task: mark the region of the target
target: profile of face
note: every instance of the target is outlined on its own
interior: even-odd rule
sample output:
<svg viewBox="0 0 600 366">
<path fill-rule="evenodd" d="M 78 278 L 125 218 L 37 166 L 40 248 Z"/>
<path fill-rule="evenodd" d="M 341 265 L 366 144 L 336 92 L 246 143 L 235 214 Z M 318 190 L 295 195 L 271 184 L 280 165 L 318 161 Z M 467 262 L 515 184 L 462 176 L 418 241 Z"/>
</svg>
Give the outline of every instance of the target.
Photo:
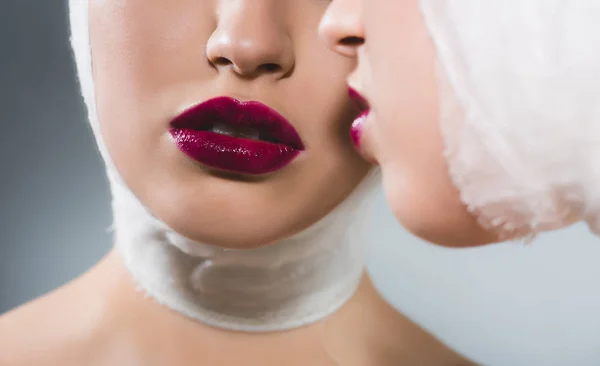
<svg viewBox="0 0 600 366">
<path fill-rule="evenodd" d="M 233 248 L 253 248 L 292 235 L 318 221 L 349 196 L 372 168 L 354 149 L 349 133 L 350 125 L 357 112 L 348 96 L 345 80 L 355 61 L 332 52 L 320 41 L 317 28 L 329 2 L 286 0 L 166 0 L 158 1 L 130 0 L 119 1 L 89 0 L 90 38 L 97 110 L 101 135 L 112 160 L 124 182 L 150 212 L 177 232 L 196 241 Z"/>
<path fill-rule="evenodd" d="M 408 230 L 430 242 L 448 246 L 473 246 L 497 241 L 497 236 L 484 229 L 461 201 L 458 191 L 450 178 L 444 152 L 444 144 L 440 127 L 440 111 L 439 88 L 436 67 L 436 51 L 421 13 L 418 0 L 391 1 L 387 0 L 333 0 L 320 25 L 321 36 L 331 48 L 340 54 L 350 58 L 358 58 L 358 66 L 349 77 L 349 85 L 367 100 L 371 112 L 363 127 L 359 147 L 361 151 L 368 159 L 376 161 L 382 168 L 386 196 L 399 222 Z"/>
</svg>

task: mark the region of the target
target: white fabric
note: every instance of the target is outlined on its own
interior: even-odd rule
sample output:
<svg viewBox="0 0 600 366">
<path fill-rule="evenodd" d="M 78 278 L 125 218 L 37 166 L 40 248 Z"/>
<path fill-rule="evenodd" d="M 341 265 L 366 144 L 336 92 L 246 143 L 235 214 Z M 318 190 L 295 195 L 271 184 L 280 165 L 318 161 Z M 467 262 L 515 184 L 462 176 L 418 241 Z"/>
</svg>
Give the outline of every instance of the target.
<svg viewBox="0 0 600 366">
<path fill-rule="evenodd" d="M 88 24 L 88 0 L 69 0 L 72 32 L 72 41 L 83 95 L 88 108 L 89 119 L 100 150 L 105 161 L 113 197 L 115 244 L 125 263 L 142 290 L 162 304 L 185 315 L 213 326 L 234 330 L 258 332 L 284 330 L 302 326 L 322 319 L 338 309 L 354 294 L 363 272 L 363 245 L 362 228 L 366 218 L 378 173 L 371 174 L 353 194 L 326 217 L 302 233 L 260 249 L 248 250 L 229 250 L 189 240 L 176 233 L 149 213 L 123 182 L 113 164 L 103 142 L 98 126 L 94 94 Z"/>
<path fill-rule="evenodd" d="M 506 238 L 523 235 L 533 236 L 540 231 L 556 228 L 577 220 L 585 220 L 596 234 L 600 233 L 600 2 L 596 0 L 421 0 L 421 9 L 439 55 L 442 107 L 441 126 L 445 137 L 451 176 L 461 193 L 462 199 L 487 227 L 495 229 Z"/>
</svg>

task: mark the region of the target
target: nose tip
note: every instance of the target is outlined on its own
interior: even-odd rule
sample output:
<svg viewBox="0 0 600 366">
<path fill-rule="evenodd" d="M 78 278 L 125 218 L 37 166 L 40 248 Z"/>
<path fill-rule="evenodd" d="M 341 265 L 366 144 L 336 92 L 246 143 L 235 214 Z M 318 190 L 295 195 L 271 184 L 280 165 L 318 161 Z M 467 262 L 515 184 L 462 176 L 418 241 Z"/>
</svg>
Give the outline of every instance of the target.
<svg viewBox="0 0 600 366">
<path fill-rule="evenodd" d="M 356 57 L 357 53 L 359 47 L 364 44 L 364 33 L 362 25 L 360 8 L 350 1 L 337 0 L 332 2 L 322 19 L 319 28 L 320 37 L 325 41 L 329 48 L 340 54 L 350 57 Z"/>
<path fill-rule="evenodd" d="M 230 69 L 240 76 L 253 78 L 263 75 L 271 75 L 277 77 L 283 77 L 293 69 L 294 63 L 294 54 L 290 39 L 285 32 L 275 26 L 267 27 L 266 25 L 250 27 L 242 27 L 240 23 L 230 23 L 228 28 L 217 29 L 207 44 L 207 56 L 211 64 L 218 70 Z"/>
<path fill-rule="evenodd" d="M 249 77 L 265 74 L 283 75 L 289 71 L 292 67 L 293 61 L 290 57 L 287 57 L 275 48 L 267 47 L 255 44 L 251 42 L 239 42 L 238 44 L 231 42 L 222 42 L 218 45 L 213 47 L 209 46 L 208 58 L 213 66 L 218 69 L 230 68 L 236 73 L 242 76 Z"/>
</svg>

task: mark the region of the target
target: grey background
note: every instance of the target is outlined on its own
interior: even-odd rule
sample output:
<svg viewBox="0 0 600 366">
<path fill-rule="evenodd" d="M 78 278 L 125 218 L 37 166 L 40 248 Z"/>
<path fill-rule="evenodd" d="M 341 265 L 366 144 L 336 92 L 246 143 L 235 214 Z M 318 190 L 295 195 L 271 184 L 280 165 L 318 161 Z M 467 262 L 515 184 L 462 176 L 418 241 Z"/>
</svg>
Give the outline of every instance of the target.
<svg viewBox="0 0 600 366">
<path fill-rule="evenodd" d="M 110 237 L 106 230 L 110 222 L 109 194 L 100 158 L 85 120 L 85 113 L 79 97 L 68 41 L 67 12 L 64 1 L 2 0 L 0 4 L 0 232 L 0 314 L 63 284 L 92 266 L 110 247 Z M 397 225 L 388 210 L 383 199 L 379 196 L 370 236 L 369 269 L 382 292 L 396 307 L 464 354 L 487 365 L 600 365 L 600 265 L 600 243 L 582 225 L 544 236 L 532 246 L 510 243 L 502 246 L 456 251 L 435 247 L 414 238 Z"/>
</svg>

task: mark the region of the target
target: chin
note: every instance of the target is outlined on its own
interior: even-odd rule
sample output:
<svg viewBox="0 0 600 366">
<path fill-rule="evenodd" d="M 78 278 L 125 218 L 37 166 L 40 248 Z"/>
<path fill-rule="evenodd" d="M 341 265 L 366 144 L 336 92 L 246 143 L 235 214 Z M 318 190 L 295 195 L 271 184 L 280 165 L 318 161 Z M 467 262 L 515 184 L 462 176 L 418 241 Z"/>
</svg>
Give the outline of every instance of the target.
<svg viewBox="0 0 600 366">
<path fill-rule="evenodd" d="M 413 184 L 404 180 L 399 184 L 400 180 L 388 180 L 384 179 L 384 188 L 386 197 L 392 211 L 400 225 L 409 232 L 419 238 L 436 245 L 451 248 L 457 248 L 474 247 L 496 243 L 501 240 L 494 232 L 487 230 L 480 225 L 476 217 L 469 213 L 465 205 L 460 202 L 458 192 L 452 187 L 440 187 L 434 184 Z"/>
<path fill-rule="evenodd" d="M 268 245 L 291 236 L 295 233 L 301 231 L 303 220 L 298 219 L 296 223 L 285 220 L 278 221 L 272 213 L 261 210 L 255 211 L 237 210 L 233 207 L 224 207 L 206 210 L 205 206 L 197 208 L 188 203 L 183 211 L 180 206 L 164 204 L 153 202 L 152 206 L 153 212 L 157 217 L 161 221 L 174 231 L 186 238 L 196 242 L 228 249 L 253 249 Z"/>
<path fill-rule="evenodd" d="M 175 181 L 159 186 L 150 184 L 143 189 L 140 198 L 144 205 L 161 221 L 174 231 L 188 239 L 205 244 L 231 249 L 252 249 L 262 247 L 292 236 L 318 221 L 334 208 L 325 203 L 318 204 L 322 197 L 311 192 L 303 192 L 301 187 L 285 184 L 293 194 L 281 189 L 279 184 L 266 182 L 250 183 L 229 181 L 213 177 L 205 177 L 192 184 Z M 332 201 L 332 205 L 337 205 L 338 201 Z"/>
<path fill-rule="evenodd" d="M 413 235 L 432 244 L 449 248 L 461 248 L 474 247 L 497 243 L 501 240 L 494 233 L 486 230 L 479 225 L 476 220 L 469 217 L 464 220 L 460 220 L 464 213 L 455 215 L 447 211 L 443 214 L 429 214 L 425 212 L 419 212 L 410 214 L 404 209 L 398 209 L 394 208 L 394 214 L 401 225 L 409 232 Z"/>
<path fill-rule="evenodd" d="M 283 230 L 277 232 L 271 228 L 267 231 L 256 227 L 240 227 L 234 224 L 227 227 L 203 228 L 200 232 L 197 225 L 186 225 L 180 221 L 174 220 L 172 225 L 165 221 L 166 224 L 179 234 L 195 242 L 214 246 L 227 249 L 240 249 L 242 250 L 259 248 L 270 244 L 289 236 L 288 232 Z"/>
</svg>

